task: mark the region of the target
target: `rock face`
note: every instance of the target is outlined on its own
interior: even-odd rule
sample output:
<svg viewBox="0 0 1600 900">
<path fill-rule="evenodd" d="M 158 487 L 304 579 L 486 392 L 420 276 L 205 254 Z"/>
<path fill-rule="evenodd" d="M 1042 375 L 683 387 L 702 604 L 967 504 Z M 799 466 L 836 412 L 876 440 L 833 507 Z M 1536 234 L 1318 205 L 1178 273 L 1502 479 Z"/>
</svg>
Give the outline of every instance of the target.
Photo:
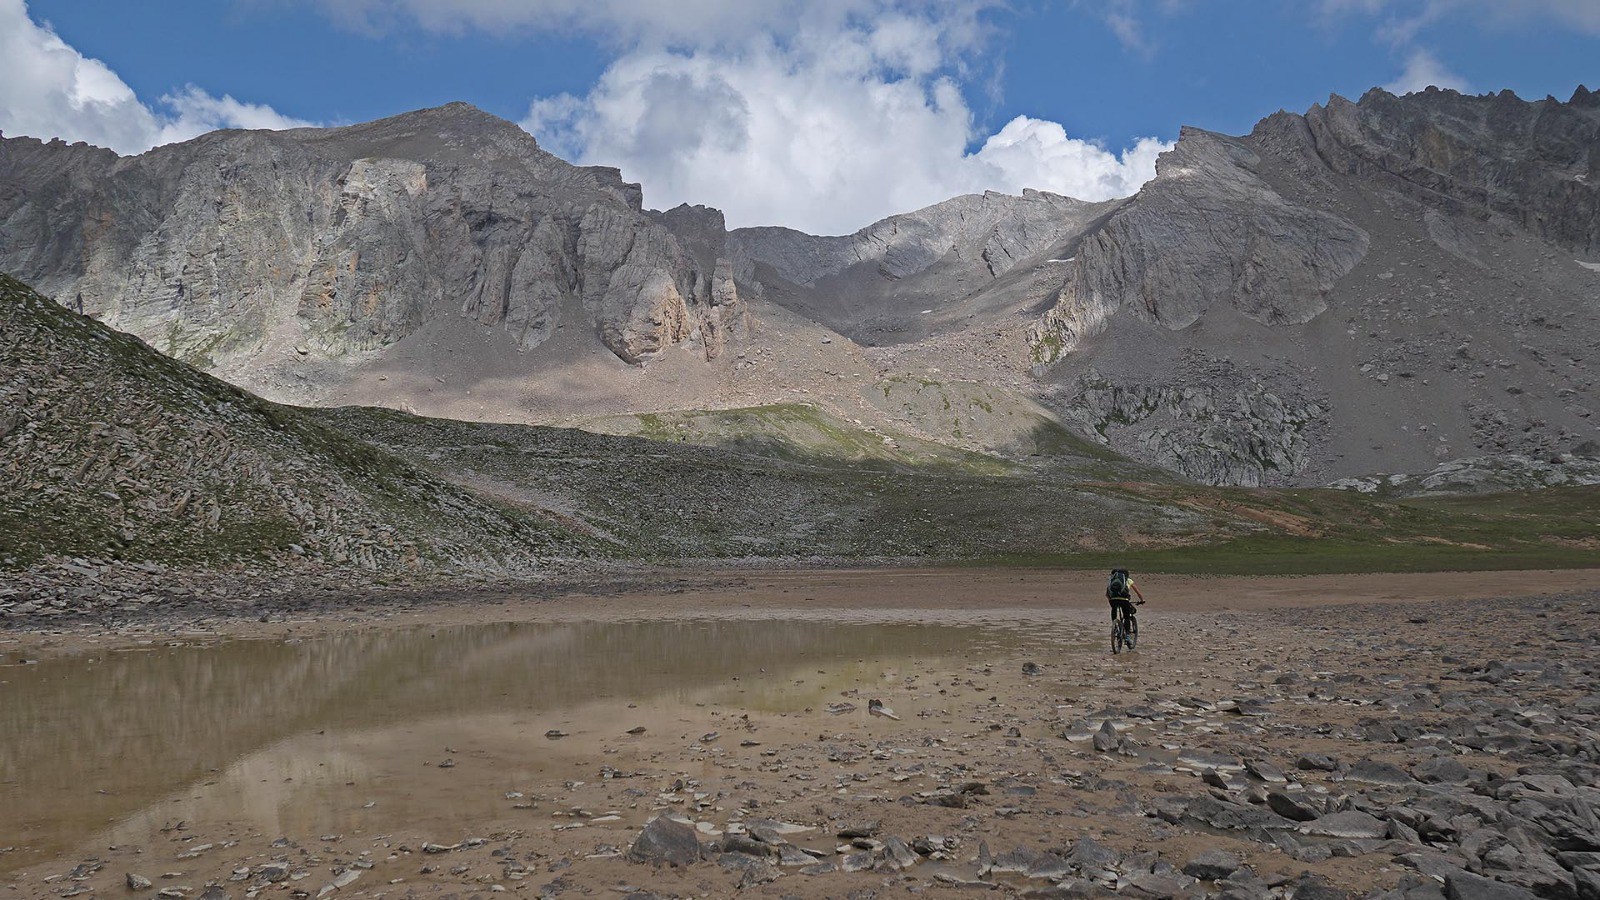
<svg viewBox="0 0 1600 900">
<path fill-rule="evenodd" d="M 1020 197 L 993 192 L 960 196 L 911 213 L 892 216 L 846 236 L 814 236 L 779 227 L 742 228 L 727 235 L 732 257 L 748 261 L 752 275 L 763 283 L 769 297 L 866 345 L 905 343 L 1014 313 L 1018 306 L 1032 306 L 1052 296 L 1071 260 L 1079 237 L 1120 202 L 1090 203 L 1041 191 L 1026 190 Z"/>
<path fill-rule="evenodd" d="M 1376 89 L 1355 103 L 1336 97 L 1302 115 L 1278 113 L 1237 139 L 1192 129 L 1160 160 L 1158 176 L 1084 237 L 1055 303 L 1028 331 L 1033 361 L 1056 410 L 1115 448 L 1203 481 L 1230 484 L 1315 483 L 1377 471 L 1426 472 L 1445 460 L 1488 455 L 1552 459 L 1576 453 L 1595 441 L 1593 360 L 1600 278 L 1600 97 L 1581 88 L 1569 102 L 1520 100 L 1508 92 L 1474 98 L 1438 89 L 1399 98 Z"/>
<path fill-rule="evenodd" d="M 663 225 L 642 214 L 639 186 L 624 183 L 615 169 L 574 167 L 541 150 L 532 137 L 513 124 L 459 103 L 347 128 L 260 132 L 222 131 L 126 159 L 96 148 L 21 138 L 0 140 L 0 268 L 36 285 L 63 304 L 143 337 L 159 350 L 247 382 L 262 355 L 291 346 L 301 353 L 334 359 L 386 347 L 447 316 L 504 332 L 521 350 L 535 349 L 561 327 L 589 329 L 624 362 L 641 363 L 668 346 L 713 333 L 706 355 L 716 355 L 742 311 L 727 270 L 688 255 Z"/>
<path fill-rule="evenodd" d="M 710 288 L 705 309 L 700 317 L 701 332 L 698 336 L 704 347 L 708 359 L 716 359 L 731 341 L 749 336 L 752 322 L 748 304 L 741 301 L 739 285 L 744 284 L 749 292 L 760 297 L 761 288 L 750 261 L 729 244 L 724 216 L 720 211 L 709 207 L 682 205 L 669 211 L 649 213 L 674 235 L 703 271 L 711 272 Z"/>
<path fill-rule="evenodd" d="M 1215 303 L 1226 302 L 1250 319 L 1266 324 L 1303 324 L 1325 311 L 1328 292 L 1367 254 L 1369 235 L 1343 217 L 1289 201 L 1260 176 L 1261 159 L 1245 141 L 1187 127 L 1174 150 L 1162 156 L 1157 170 L 1160 187 L 1143 193 L 1085 241 L 1060 300 L 1034 334 L 1040 363 L 1049 364 L 1101 329 L 1111 314 L 1121 309 L 1174 331 L 1194 325 Z"/>
</svg>

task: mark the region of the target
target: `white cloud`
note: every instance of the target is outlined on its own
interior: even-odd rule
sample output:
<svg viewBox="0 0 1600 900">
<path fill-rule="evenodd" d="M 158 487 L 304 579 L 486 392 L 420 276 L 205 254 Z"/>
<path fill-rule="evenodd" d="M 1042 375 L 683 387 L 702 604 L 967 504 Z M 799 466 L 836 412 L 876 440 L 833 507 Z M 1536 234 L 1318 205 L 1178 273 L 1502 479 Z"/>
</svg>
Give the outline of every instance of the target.
<svg viewBox="0 0 1600 900">
<path fill-rule="evenodd" d="M 285 116 L 265 105 L 241 102 L 228 95 L 216 97 L 193 85 L 188 85 L 183 91 L 161 97 L 161 102 L 170 112 L 154 142 L 158 145 L 185 140 L 213 130 L 228 128 L 277 130 L 310 126 L 314 123 Z"/>
<path fill-rule="evenodd" d="M 1055 123 L 1019 116 L 969 154 L 978 133 L 961 88 L 963 54 L 972 37 L 965 18 L 951 27 L 944 18 L 882 3 L 877 16 L 803 21 L 780 41 L 761 30 L 742 41 L 689 49 L 637 46 L 620 54 L 587 94 L 534 100 L 524 124 L 547 148 L 577 162 L 620 166 L 628 178 L 642 181 L 649 205 L 666 208 L 685 201 L 721 207 L 732 226 L 780 224 L 816 233 L 847 233 L 890 214 L 922 207 L 965 192 L 1040 188 L 1095 200 L 1128 195 L 1154 175 L 1154 156 L 1168 145 L 1147 138 L 1119 156 L 1091 142 L 1071 138 Z"/>
<path fill-rule="evenodd" d="M 1130 195 L 1155 174 L 1156 158 L 1174 145 L 1154 138 L 1143 138 L 1117 156 L 1095 143 L 1069 137 L 1059 123 L 1018 116 L 985 142 L 973 159 L 992 168 L 1005 189 L 1014 192 L 1027 186 L 1088 200 L 1100 200 Z"/>
<path fill-rule="evenodd" d="M 1069 138 L 1059 125 L 1022 116 L 991 137 L 978 132 L 962 88 L 992 75 L 999 63 L 982 58 L 986 12 L 1004 5 L 1004 0 L 688 0 L 664 4 L 637 0 L 314 0 L 347 24 L 378 33 L 409 25 L 441 33 L 581 32 L 612 43 L 616 57 L 589 91 L 534 99 L 522 124 L 549 149 L 577 163 L 615 165 L 644 186 L 648 204 L 665 208 L 685 201 L 719 206 L 733 225 L 782 224 L 815 232 L 848 232 L 886 215 L 913 209 L 965 192 L 1036 187 L 1095 199 L 1129 194 L 1154 174 L 1153 157 L 1164 145 L 1146 139 L 1120 156 L 1089 142 Z M 1143 46 L 1133 0 L 1094 0 L 1094 13 L 1125 39 Z"/>
<path fill-rule="evenodd" d="M 1452 72 L 1431 53 L 1423 49 L 1416 49 L 1409 54 L 1402 72 L 1396 80 L 1386 85 L 1385 89 L 1394 94 L 1404 94 L 1424 91 L 1430 86 L 1457 90 L 1467 94 L 1471 89 L 1466 80 Z"/>
<path fill-rule="evenodd" d="M 1383 14 L 1388 18 L 1380 29 L 1380 36 L 1394 43 L 1404 43 L 1415 37 L 1424 29 L 1450 16 L 1462 15 L 1476 23 L 1501 28 L 1519 27 L 1542 21 L 1552 21 L 1595 35 L 1600 35 L 1600 3 L 1595 0 L 1321 0 L 1320 7 L 1325 17 L 1334 18 L 1351 14 L 1373 16 Z"/>
<path fill-rule="evenodd" d="M 156 145 L 189 138 L 220 127 L 277 128 L 306 124 L 277 114 L 268 107 L 239 102 L 228 96 L 217 98 L 193 86 L 161 99 L 161 108 L 154 110 L 142 103 L 128 85 L 103 62 L 83 56 L 47 27 L 34 23 L 23 0 L 0 0 L 0 130 L 9 136 L 25 135 L 87 142 L 126 153 L 140 152 Z"/>
</svg>

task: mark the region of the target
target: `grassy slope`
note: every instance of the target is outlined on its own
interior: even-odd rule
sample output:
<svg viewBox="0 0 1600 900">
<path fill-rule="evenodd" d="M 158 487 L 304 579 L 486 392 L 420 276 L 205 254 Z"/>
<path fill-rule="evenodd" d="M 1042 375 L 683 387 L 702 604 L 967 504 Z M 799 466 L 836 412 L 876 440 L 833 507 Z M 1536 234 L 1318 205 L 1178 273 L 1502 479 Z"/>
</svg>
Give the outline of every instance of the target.
<svg viewBox="0 0 1600 900">
<path fill-rule="evenodd" d="M 722 410 L 685 410 L 609 417 L 589 424 L 593 430 L 660 441 L 726 448 L 744 453 L 798 461 L 836 461 L 885 470 L 940 471 L 974 474 L 1004 474 L 1015 467 L 998 458 L 900 434 L 881 434 L 867 431 L 808 404 L 784 403 Z"/>
<path fill-rule="evenodd" d="M 0 276 L 0 564 L 20 565 L 47 555 L 101 557 L 205 565 L 287 559 L 299 556 L 368 568 L 536 567 L 541 557 L 581 552 L 588 541 L 551 522 L 527 517 L 431 476 L 424 469 L 329 428 L 299 409 L 272 404 L 153 351 L 140 341 L 66 310 L 10 278 Z"/>
<path fill-rule="evenodd" d="M 772 455 L 594 434 L 583 431 L 432 420 L 384 410 L 348 409 L 319 413 L 332 425 L 505 500 L 558 510 L 602 534 L 614 553 L 658 561 L 752 557 L 915 557 L 980 564 L 1047 564 L 1100 567 L 1119 560 L 1148 570 L 1227 573 L 1292 573 L 1600 566 L 1595 515 L 1600 488 L 1570 488 L 1490 498 L 1384 501 L 1347 491 L 1213 488 L 1169 483 L 1074 482 L 1046 468 L 1015 467 L 1003 475 L 983 475 L 940 467 L 917 471 L 783 453 Z"/>
<path fill-rule="evenodd" d="M 1220 533 L 1245 534 L 1250 526 L 1226 515 L 1175 509 L 1168 504 L 1030 474 L 984 475 L 941 466 L 918 470 L 783 453 L 771 455 L 561 429 L 426 419 L 393 411 L 349 408 L 319 413 L 329 424 L 505 501 L 566 515 L 592 529 L 618 554 L 665 562 L 686 558 L 902 558 L 959 559 L 992 554 L 996 547 L 1017 554 L 1060 554 L 1125 543 L 1118 533 L 1124 529 L 1174 543 Z"/>
<path fill-rule="evenodd" d="M 1207 574 L 1306 574 L 1381 571 L 1487 570 L 1600 567 L 1600 487 L 1573 487 L 1474 497 L 1422 498 L 1385 501 L 1350 492 L 1321 489 L 1239 489 L 1130 485 L 1123 488 L 1135 496 L 1166 499 L 1193 509 L 1208 509 L 1256 521 L 1270 527 L 1254 534 L 1197 545 L 1141 550 L 1134 562 L 1145 570 Z M 1100 567 L 1127 555 L 1081 554 L 1030 561 Z"/>
<path fill-rule="evenodd" d="M 865 392 L 866 399 L 890 413 L 903 430 L 878 430 L 849 421 L 807 403 L 786 403 L 716 410 L 681 410 L 611 416 L 584 423 L 587 430 L 672 443 L 699 445 L 818 465 L 847 464 L 858 467 L 923 474 L 1016 475 L 1027 469 L 1045 469 L 1072 480 L 1173 480 L 1171 473 L 1132 461 L 1077 435 L 1013 393 L 972 384 L 890 378 Z"/>
</svg>

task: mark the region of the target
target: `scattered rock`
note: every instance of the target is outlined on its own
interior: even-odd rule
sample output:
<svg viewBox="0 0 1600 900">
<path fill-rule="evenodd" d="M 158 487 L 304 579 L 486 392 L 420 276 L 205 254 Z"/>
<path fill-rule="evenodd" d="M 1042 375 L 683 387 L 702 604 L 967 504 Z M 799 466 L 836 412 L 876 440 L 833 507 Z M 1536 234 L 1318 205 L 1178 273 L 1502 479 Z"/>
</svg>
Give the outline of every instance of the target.
<svg viewBox="0 0 1600 900">
<path fill-rule="evenodd" d="M 656 864 L 668 864 L 675 867 L 686 867 L 700 860 L 701 851 L 696 832 L 693 826 L 661 814 L 650 821 L 636 838 L 628 853 L 628 858 L 634 862 Z"/>
<path fill-rule="evenodd" d="M 1299 757 L 1296 762 L 1296 767 L 1301 770 L 1334 772 L 1338 770 L 1338 762 L 1333 758 L 1323 754 L 1308 753 Z"/>
<path fill-rule="evenodd" d="M 1205 881 L 1219 881 L 1228 877 L 1240 868 L 1242 864 L 1237 856 L 1219 849 L 1211 849 L 1202 853 L 1185 864 L 1182 869 L 1183 873 L 1193 878 Z"/>
</svg>

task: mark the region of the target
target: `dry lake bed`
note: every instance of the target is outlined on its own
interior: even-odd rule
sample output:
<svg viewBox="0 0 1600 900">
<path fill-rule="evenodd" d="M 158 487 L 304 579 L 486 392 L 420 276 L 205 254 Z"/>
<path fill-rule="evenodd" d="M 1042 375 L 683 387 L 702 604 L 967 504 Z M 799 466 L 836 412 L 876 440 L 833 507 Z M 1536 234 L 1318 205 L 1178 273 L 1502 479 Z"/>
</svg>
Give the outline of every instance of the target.
<svg viewBox="0 0 1600 900">
<path fill-rule="evenodd" d="M 187 620 L 0 634 L 0 897 L 151 896 L 198 898 L 532 896 L 961 896 L 978 889 L 1033 896 L 1333 896 L 1394 890 L 1394 896 L 1592 897 L 1600 886 L 1600 571 L 1282 578 L 1144 578 L 1141 647 L 1113 657 L 1097 572 L 926 571 L 719 574 L 669 591 L 370 609 L 295 618 Z"/>
</svg>

